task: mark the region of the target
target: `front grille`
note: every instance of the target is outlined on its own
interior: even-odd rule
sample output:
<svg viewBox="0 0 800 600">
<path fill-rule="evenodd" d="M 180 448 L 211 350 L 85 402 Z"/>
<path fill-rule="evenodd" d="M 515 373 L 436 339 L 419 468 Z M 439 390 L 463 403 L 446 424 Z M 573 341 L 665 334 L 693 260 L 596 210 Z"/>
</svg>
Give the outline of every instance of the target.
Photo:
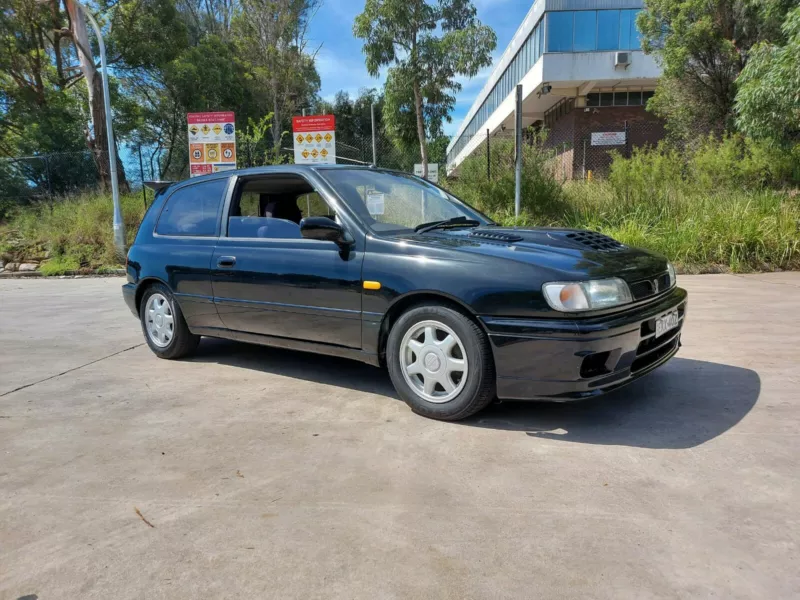
<svg viewBox="0 0 800 600">
<path fill-rule="evenodd" d="M 594 250 L 604 252 L 612 252 L 624 249 L 624 245 L 610 237 L 597 232 L 585 231 L 566 233 L 566 237 L 576 243 Z"/>
<path fill-rule="evenodd" d="M 630 285 L 630 290 L 634 300 L 642 300 L 665 291 L 669 289 L 670 283 L 669 273 L 665 273 L 657 277 L 635 282 Z"/>
<path fill-rule="evenodd" d="M 679 323 L 677 327 L 664 333 L 660 338 L 655 338 L 655 318 L 643 322 L 640 327 L 641 339 L 636 352 L 636 357 L 631 366 L 631 373 L 636 373 L 656 363 L 674 350 L 680 342 L 680 335 L 684 321 L 685 305 L 678 306 Z"/>
<path fill-rule="evenodd" d="M 474 230 L 469 234 L 471 238 L 474 237 L 496 241 L 510 242 L 508 243 L 517 242 L 523 240 L 521 236 L 514 234 L 481 230 Z"/>
</svg>

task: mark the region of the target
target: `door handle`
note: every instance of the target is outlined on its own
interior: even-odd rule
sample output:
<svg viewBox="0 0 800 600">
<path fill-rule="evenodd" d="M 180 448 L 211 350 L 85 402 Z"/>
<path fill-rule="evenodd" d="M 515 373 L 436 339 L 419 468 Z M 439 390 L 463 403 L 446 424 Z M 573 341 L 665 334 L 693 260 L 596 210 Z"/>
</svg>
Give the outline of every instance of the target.
<svg viewBox="0 0 800 600">
<path fill-rule="evenodd" d="M 236 262 L 236 257 L 232 256 L 220 256 L 217 261 L 217 266 L 220 267 L 227 267 L 227 268 L 235 266 Z"/>
</svg>

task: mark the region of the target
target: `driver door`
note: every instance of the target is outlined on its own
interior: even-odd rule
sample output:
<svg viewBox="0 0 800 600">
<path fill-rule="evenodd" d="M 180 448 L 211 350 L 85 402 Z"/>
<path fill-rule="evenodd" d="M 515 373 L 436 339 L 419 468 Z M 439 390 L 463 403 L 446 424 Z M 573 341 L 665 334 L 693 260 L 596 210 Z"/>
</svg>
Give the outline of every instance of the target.
<svg viewBox="0 0 800 600">
<path fill-rule="evenodd" d="M 215 304 L 225 327 L 232 330 L 357 348 L 361 348 L 361 269 L 364 252 L 353 249 L 345 252 L 334 242 L 302 238 L 298 223 L 284 219 L 275 219 L 252 213 L 256 206 L 264 206 L 264 194 L 292 198 L 302 216 L 336 216 L 322 196 L 301 176 L 294 174 L 242 178 L 237 182 L 223 230 L 212 259 L 212 282 Z"/>
</svg>

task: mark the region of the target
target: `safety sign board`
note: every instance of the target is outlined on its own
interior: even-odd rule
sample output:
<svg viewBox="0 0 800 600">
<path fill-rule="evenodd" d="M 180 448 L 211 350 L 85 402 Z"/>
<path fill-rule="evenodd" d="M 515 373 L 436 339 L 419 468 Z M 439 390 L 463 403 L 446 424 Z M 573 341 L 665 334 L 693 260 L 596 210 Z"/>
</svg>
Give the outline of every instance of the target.
<svg viewBox="0 0 800 600">
<path fill-rule="evenodd" d="M 296 164 L 336 164 L 335 128 L 335 115 L 316 115 L 304 117 L 293 117 L 294 156 Z"/>
<path fill-rule="evenodd" d="M 626 133 L 624 132 L 595 132 L 591 133 L 591 146 L 624 145 L 626 142 Z"/>
<path fill-rule="evenodd" d="M 220 112 L 187 113 L 190 166 L 190 176 L 193 177 L 236 168 L 235 119 L 234 113 L 230 111 Z"/>
</svg>

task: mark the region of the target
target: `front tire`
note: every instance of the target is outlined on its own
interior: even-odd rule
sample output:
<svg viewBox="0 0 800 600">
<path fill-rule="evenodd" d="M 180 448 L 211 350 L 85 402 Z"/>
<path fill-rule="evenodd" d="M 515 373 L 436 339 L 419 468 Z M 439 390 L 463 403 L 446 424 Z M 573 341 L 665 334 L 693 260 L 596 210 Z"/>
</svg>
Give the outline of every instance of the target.
<svg viewBox="0 0 800 600">
<path fill-rule="evenodd" d="M 390 376 L 398 393 L 414 412 L 430 418 L 449 421 L 457 421 L 473 415 L 489 404 L 495 397 L 495 370 L 488 339 L 477 324 L 458 311 L 438 304 L 424 304 L 416 307 L 403 314 L 392 327 L 387 343 L 387 364 Z"/>
<path fill-rule="evenodd" d="M 200 337 L 190 332 L 181 311 L 170 290 L 164 284 L 155 284 L 145 290 L 140 303 L 140 319 L 145 339 L 149 347 L 158 357 L 166 359 L 177 359 L 191 354 L 198 346 Z"/>
</svg>

